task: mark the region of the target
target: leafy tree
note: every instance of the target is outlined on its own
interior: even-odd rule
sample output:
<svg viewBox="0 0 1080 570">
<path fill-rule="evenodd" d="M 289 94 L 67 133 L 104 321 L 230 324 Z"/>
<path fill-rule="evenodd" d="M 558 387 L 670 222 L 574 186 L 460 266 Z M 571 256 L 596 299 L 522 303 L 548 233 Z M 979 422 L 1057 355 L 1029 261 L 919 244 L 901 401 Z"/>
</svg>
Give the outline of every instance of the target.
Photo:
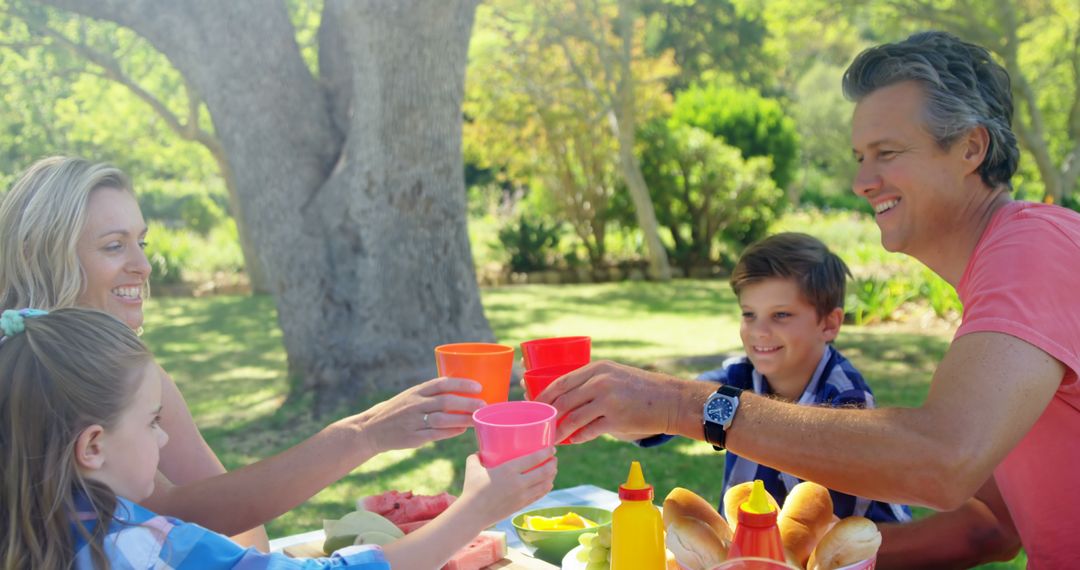
<svg viewBox="0 0 1080 570">
<path fill-rule="evenodd" d="M 641 88 L 642 78 L 634 74 L 634 62 L 644 57 L 644 50 L 640 40 L 643 24 L 637 0 L 574 0 L 565 2 L 535 3 L 541 26 L 534 29 L 545 42 L 549 42 L 560 49 L 578 87 L 590 95 L 601 110 L 617 143 L 619 169 L 633 204 L 638 224 L 644 236 L 650 274 L 654 279 L 665 280 L 671 277 L 666 254 L 658 234 L 655 213 L 634 147 L 638 116 L 637 93 Z"/>
<path fill-rule="evenodd" d="M 608 71 L 593 44 L 553 27 L 553 15 L 534 3 L 517 0 L 503 0 L 481 7 L 478 14 L 477 32 L 471 50 L 465 112 L 469 119 L 465 126 L 466 153 L 482 167 L 501 169 L 501 175 L 517 184 L 546 192 L 554 201 L 560 215 L 569 222 L 585 248 L 592 266 L 598 268 L 604 263 L 607 226 L 612 217 L 609 205 L 625 173 L 610 101 L 600 87 L 583 86 L 583 78 L 603 78 Z M 669 59 L 643 57 L 643 29 L 635 29 L 629 73 L 640 83 L 634 92 L 635 115 L 648 116 L 656 114 L 667 101 L 660 78 L 673 72 Z M 610 13 L 615 4 L 605 3 L 603 9 Z"/>
<path fill-rule="evenodd" d="M 656 119 L 645 125 L 639 134 L 643 167 L 660 223 L 670 231 L 674 245 L 671 256 L 686 270 L 712 261 L 720 241 L 726 242 L 736 251 L 764 236 L 769 226 L 778 216 L 784 194 L 770 178 L 771 162 L 768 157 L 756 157 L 743 161 L 740 151 L 702 129 L 682 124 L 673 119 L 668 121 Z"/>
<path fill-rule="evenodd" d="M 646 54 L 660 56 L 671 51 L 679 71 L 667 79 L 668 90 L 674 94 L 697 82 L 715 80 L 721 77 L 730 78 L 731 83 L 768 90 L 774 87 L 775 59 L 763 49 L 768 34 L 763 13 L 746 4 L 730 0 L 642 0 L 641 8 L 647 22 L 646 35 Z"/>
<path fill-rule="evenodd" d="M 213 121 L 213 139 L 222 149 L 221 167 L 235 187 L 237 218 L 246 221 L 255 250 L 265 265 L 276 304 L 295 394 L 313 392 L 316 410 L 329 410 L 350 397 L 376 389 L 398 389 L 434 375 L 431 347 L 455 338 L 491 339 L 491 333 L 480 304 L 467 236 L 461 148 L 461 108 L 467 52 L 476 1 L 327 0 L 319 18 L 316 80 L 285 3 L 256 0 L 172 0 L 48 0 L 60 12 L 29 6 L 26 13 L 44 24 L 39 35 L 88 46 L 77 33 L 81 20 L 68 13 L 114 22 L 146 39 L 175 69 L 183 104 L 158 115 L 172 118 L 195 139 L 203 136 L 206 117 Z M 50 34 L 71 21 L 74 34 Z"/>
<path fill-rule="evenodd" d="M 852 105 L 844 98 L 839 87 L 844 67 L 819 62 L 809 69 L 798 82 L 793 94 L 791 110 L 798 132 L 800 143 L 799 154 L 801 170 L 788 188 L 788 200 L 795 205 L 809 192 L 809 198 L 819 204 L 845 205 L 852 208 L 864 205 L 865 201 L 854 196 L 851 186 L 857 164 L 853 159 L 850 141 Z"/>
<path fill-rule="evenodd" d="M 673 107 L 671 118 L 676 123 L 698 127 L 723 140 L 726 144 L 738 148 L 745 158 L 765 156 L 772 158 L 772 178 L 780 188 L 786 188 L 792 178 L 798 151 L 798 139 L 794 121 L 785 114 L 778 101 L 764 98 L 752 90 L 727 87 L 714 83 L 691 88 L 678 94 Z"/>
</svg>

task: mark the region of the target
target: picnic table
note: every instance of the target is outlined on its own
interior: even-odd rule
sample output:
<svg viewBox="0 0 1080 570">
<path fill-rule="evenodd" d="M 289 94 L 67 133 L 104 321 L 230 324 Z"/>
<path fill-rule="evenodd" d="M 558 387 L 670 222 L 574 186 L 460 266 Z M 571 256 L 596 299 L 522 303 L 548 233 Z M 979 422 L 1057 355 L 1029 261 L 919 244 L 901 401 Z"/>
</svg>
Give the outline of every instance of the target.
<svg viewBox="0 0 1080 570">
<path fill-rule="evenodd" d="M 553 490 L 542 498 L 496 524 L 495 529 L 507 533 L 508 556 L 496 564 L 490 566 L 485 570 L 554 570 L 558 567 L 531 556 L 533 549 L 522 543 L 513 529 L 511 522 L 512 518 L 521 512 L 538 508 L 569 505 L 574 506 L 594 506 L 612 510 L 619 505 L 618 495 L 611 491 L 592 485 L 580 485 L 575 487 Z M 295 557 L 313 557 L 324 556 L 321 547 L 325 535 L 322 529 L 270 540 L 271 551 L 282 551 Z"/>
</svg>

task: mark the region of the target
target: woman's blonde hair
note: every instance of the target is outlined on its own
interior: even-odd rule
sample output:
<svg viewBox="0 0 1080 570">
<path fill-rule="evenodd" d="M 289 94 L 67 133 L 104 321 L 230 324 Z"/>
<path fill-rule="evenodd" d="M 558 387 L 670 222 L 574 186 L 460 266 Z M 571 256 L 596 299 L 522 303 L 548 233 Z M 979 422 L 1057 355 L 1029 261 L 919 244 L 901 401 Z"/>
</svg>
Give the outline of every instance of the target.
<svg viewBox="0 0 1080 570">
<path fill-rule="evenodd" d="M 110 430 L 133 398 L 134 384 L 153 357 L 129 327 L 105 313 L 86 309 L 61 309 L 43 316 L 24 318 L 25 330 L 0 340 L 0 466 L 0 567 L 7 569 L 40 568 L 71 568 L 76 554 L 73 525 L 90 547 L 95 568 L 109 568 L 103 542 L 117 505 L 116 495 L 104 485 L 81 477 L 75 465 L 74 450 L 77 437 L 87 427 L 98 424 Z M 92 530 L 75 514 L 80 510 L 94 510 Z"/>
<path fill-rule="evenodd" d="M 98 188 L 112 188 L 133 192 L 129 178 L 120 170 L 105 163 L 95 163 L 79 158 L 57 156 L 39 160 L 26 170 L 0 203 L 0 309 L 32 307 L 47 310 L 74 306 L 84 286 L 86 278 L 78 259 L 77 244 L 86 223 L 89 196 Z"/>
</svg>

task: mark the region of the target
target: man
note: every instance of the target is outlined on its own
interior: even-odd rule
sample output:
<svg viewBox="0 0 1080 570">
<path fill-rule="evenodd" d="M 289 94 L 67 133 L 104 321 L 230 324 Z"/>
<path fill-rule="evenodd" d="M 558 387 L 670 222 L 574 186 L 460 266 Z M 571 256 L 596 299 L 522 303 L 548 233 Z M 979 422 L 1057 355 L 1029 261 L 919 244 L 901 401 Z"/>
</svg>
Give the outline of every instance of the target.
<svg viewBox="0 0 1080 570">
<path fill-rule="evenodd" d="M 1063 208 L 1011 201 L 1008 191 L 1020 155 L 1011 128 L 1012 104 L 1007 73 L 983 49 L 937 32 L 918 34 L 902 42 L 874 47 L 859 55 L 844 75 L 845 94 L 856 103 L 852 131 L 853 150 L 860 165 L 852 189 L 871 203 L 885 249 L 912 255 L 955 287 L 965 308 L 961 326 L 933 377 L 925 402 L 920 407 L 859 410 L 803 407 L 709 383 L 687 381 L 606 362 L 595 363 L 555 382 L 539 398 L 556 406 L 564 416 L 557 438 L 577 433 L 573 441 L 586 441 L 602 434 L 670 433 L 707 441 L 755 461 L 844 492 L 890 502 L 925 505 L 940 511 L 965 510 L 976 493 L 992 512 L 997 489 L 1009 511 L 990 514 L 1006 523 L 1010 514 L 1033 568 L 1065 568 L 1077 563 L 1076 542 L 1080 532 L 1080 504 L 1068 499 L 1080 462 L 1080 215 Z"/>
</svg>

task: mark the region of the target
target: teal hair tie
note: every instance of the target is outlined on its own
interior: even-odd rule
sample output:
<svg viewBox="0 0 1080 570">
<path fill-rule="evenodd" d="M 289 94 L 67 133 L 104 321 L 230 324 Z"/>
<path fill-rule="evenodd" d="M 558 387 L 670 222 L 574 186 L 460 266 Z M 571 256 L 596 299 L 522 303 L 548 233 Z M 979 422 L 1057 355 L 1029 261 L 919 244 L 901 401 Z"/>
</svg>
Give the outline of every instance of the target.
<svg viewBox="0 0 1080 570">
<path fill-rule="evenodd" d="M 48 314 L 48 311 L 27 308 L 18 310 L 5 310 L 0 316 L 0 328 L 3 332 L 4 336 L 12 336 L 21 333 L 25 330 L 25 319 L 39 317 Z"/>
</svg>

